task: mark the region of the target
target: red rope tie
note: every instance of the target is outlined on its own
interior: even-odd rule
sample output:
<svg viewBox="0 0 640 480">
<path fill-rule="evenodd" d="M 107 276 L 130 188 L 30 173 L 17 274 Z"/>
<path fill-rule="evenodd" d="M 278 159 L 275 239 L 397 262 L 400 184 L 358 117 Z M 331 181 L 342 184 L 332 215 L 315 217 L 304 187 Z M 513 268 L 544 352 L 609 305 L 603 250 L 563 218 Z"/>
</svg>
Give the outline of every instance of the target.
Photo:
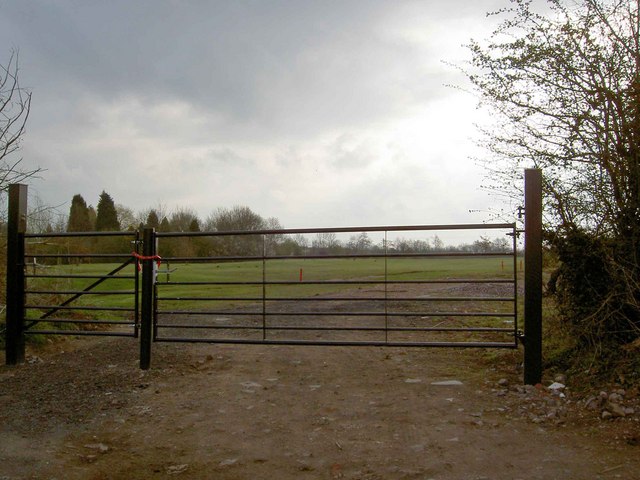
<svg viewBox="0 0 640 480">
<path fill-rule="evenodd" d="M 158 268 L 160 267 L 162 258 L 158 255 L 147 256 L 141 255 L 136 252 L 132 252 L 131 254 L 135 259 L 136 257 L 136 262 L 138 270 L 139 271 L 141 270 L 141 266 L 140 262 L 142 261 L 149 260 L 155 260 Z"/>
</svg>

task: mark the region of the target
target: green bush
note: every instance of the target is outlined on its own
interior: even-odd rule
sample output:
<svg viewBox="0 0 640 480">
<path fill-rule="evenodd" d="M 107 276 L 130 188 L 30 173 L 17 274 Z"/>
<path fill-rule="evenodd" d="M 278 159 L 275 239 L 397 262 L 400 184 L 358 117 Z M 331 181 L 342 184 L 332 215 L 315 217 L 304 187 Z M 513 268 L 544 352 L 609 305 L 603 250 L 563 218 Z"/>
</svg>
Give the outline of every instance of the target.
<svg viewBox="0 0 640 480">
<path fill-rule="evenodd" d="M 563 235 L 556 235 L 550 239 L 560 264 L 552 275 L 548 285 L 548 291 L 555 299 L 559 317 L 576 338 L 578 347 L 595 347 L 599 349 L 608 350 L 635 341 L 640 335 L 640 297 L 638 265 L 633 260 L 639 256 L 633 243 L 623 239 L 609 239 L 595 236 L 579 229 L 574 229 Z"/>
</svg>

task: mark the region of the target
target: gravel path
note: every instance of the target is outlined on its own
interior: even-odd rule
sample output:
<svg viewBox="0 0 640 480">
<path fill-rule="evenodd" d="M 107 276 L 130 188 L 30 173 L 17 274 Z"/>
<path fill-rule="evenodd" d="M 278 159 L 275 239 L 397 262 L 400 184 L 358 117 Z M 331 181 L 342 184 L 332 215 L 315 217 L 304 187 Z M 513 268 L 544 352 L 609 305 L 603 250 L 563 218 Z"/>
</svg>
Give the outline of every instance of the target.
<svg viewBox="0 0 640 480">
<path fill-rule="evenodd" d="M 132 340 L 83 340 L 56 342 L 43 351 L 31 352 L 25 365 L 0 369 L 0 479 L 144 479 L 148 478 L 239 479 L 549 479 L 640 478 L 640 431 L 637 413 L 604 421 L 599 412 L 586 409 L 565 389 L 565 399 L 547 389 L 523 388 L 514 366 L 519 358 L 517 352 L 500 353 L 502 361 L 487 361 L 488 353 L 475 350 L 230 346 L 154 344 L 151 370 L 142 373 L 137 366 L 138 344 Z M 637 392 L 626 391 L 624 401 L 629 409 L 637 399 Z"/>
</svg>

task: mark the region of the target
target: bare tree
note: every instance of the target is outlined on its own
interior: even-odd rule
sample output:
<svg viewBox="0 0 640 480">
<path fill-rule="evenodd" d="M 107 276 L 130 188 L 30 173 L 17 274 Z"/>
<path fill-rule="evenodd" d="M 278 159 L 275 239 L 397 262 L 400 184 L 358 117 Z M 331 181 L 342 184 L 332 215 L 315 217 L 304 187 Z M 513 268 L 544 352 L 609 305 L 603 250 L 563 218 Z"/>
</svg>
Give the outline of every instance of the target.
<svg viewBox="0 0 640 480">
<path fill-rule="evenodd" d="M 65 232 L 67 223 L 66 215 L 57 209 L 62 205 L 54 206 L 46 205 L 37 194 L 30 193 L 28 204 L 28 218 L 27 223 L 28 231 L 36 233 L 61 232 Z"/>
<path fill-rule="evenodd" d="M 265 254 L 272 255 L 276 253 L 279 245 L 282 244 L 285 239 L 284 235 L 279 233 L 276 233 L 265 236 Z M 270 217 L 264 220 L 264 230 L 283 230 L 284 227 L 276 217 Z"/>
<path fill-rule="evenodd" d="M 205 229 L 209 231 L 225 232 L 242 231 L 254 231 L 263 230 L 266 224 L 264 219 L 258 214 L 252 211 L 249 207 L 243 206 L 235 206 L 231 208 L 219 208 L 209 215 L 205 223 Z M 262 255 L 264 248 L 263 240 L 261 235 L 230 235 L 216 238 L 214 249 L 217 253 L 225 255 Z"/>
<path fill-rule="evenodd" d="M 312 248 L 315 250 L 316 254 L 328 254 L 335 253 L 341 246 L 341 244 L 335 233 L 331 232 L 325 232 L 321 233 L 317 233 L 312 242 Z"/>
<path fill-rule="evenodd" d="M 186 207 L 176 207 L 169 217 L 169 221 L 172 231 L 186 232 L 189 231 L 193 221 L 196 220 L 199 226 L 200 221 L 197 214 L 193 209 Z"/>
<path fill-rule="evenodd" d="M 358 253 L 363 253 L 369 250 L 372 246 L 372 242 L 366 231 L 359 234 L 351 236 L 348 241 L 346 247 L 353 252 Z"/>
<path fill-rule="evenodd" d="M 120 224 L 122 230 L 135 230 L 139 225 L 136 221 L 136 217 L 132 209 L 122 204 L 116 204 L 115 206 L 118 220 Z"/>
<path fill-rule="evenodd" d="M 26 124 L 29 116 L 31 104 L 31 93 L 20 86 L 18 78 L 18 52 L 12 51 L 7 65 L 0 65 L 0 192 L 5 192 L 10 184 L 22 182 L 27 179 L 36 175 L 42 170 L 38 168 L 32 169 L 24 168 L 20 157 L 16 158 L 15 154 L 20 148 L 21 141 L 26 131 Z"/>
</svg>

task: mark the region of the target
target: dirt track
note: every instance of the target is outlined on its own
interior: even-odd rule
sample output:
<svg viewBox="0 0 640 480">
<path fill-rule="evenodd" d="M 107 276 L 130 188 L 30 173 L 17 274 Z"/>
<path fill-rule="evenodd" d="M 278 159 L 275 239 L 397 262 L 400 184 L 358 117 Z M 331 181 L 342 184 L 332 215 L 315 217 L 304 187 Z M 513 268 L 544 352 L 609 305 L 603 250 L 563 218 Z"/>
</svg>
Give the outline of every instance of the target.
<svg viewBox="0 0 640 480">
<path fill-rule="evenodd" d="M 485 354 L 475 351 L 362 348 L 154 345 L 152 370 L 142 373 L 137 367 L 137 342 L 128 340 L 74 341 L 55 344 L 23 366 L 0 368 L 0 479 L 119 479 L 156 478 L 233 479 L 482 479 L 547 479 L 640 478 L 640 451 L 635 443 L 639 432 L 637 417 L 602 423 L 595 414 L 583 418 L 567 404 L 541 423 L 533 423 L 529 412 L 534 405 L 558 403 L 545 392 L 517 393 L 520 380 L 512 367 L 515 358 L 496 371 L 480 360 Z M 443 386 L 431 383 L 456 379 L 463 385 Z M 496 384 L 501 377 L 509 379 L 510 387 L 503 389 Z"/>
</svg>

